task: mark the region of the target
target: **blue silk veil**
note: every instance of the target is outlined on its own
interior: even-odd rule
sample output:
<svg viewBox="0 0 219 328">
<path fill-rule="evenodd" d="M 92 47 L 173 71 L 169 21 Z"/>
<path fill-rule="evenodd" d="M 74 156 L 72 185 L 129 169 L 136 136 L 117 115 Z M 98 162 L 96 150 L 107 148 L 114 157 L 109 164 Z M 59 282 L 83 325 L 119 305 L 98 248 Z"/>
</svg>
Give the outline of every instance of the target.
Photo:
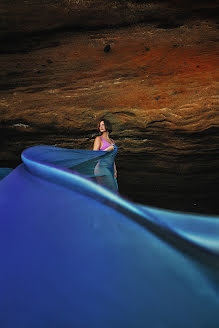
<svg viewBox="0 0 219 328">
<path fill-rule="evenodd" d="M 6 176 L 0 183 L 0 250 L 1 254 L 0 283 L 0 319 L 1 327 L 8 328 L 70 327 L 139 328 L 152 327 L 159 328 L 168 327 L 219 328 L 219 220 L 215 217 L 179 213 L 152 208 L 127 201 L 118 195 L 117 188 L 113 175 L 113 165 L 116 152 L 101 152 L 74 150 L 45 146 L 39 146 L 25 150 L 22 154 L 23 163 L 13 170 L 4 171 Z"/>
</svg>

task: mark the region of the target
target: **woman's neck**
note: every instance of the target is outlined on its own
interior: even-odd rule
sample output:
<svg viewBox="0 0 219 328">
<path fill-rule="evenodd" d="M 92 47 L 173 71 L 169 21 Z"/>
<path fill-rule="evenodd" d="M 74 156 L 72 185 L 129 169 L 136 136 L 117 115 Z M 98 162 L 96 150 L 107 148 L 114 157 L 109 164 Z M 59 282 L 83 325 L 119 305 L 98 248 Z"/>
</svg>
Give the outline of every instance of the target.
<svg viewBox="0 0 219 328">
<path fill-rule="evenodd" d="M 105 139 L 109 139 L 109 132 L 105 131 L 102 133 L 102 137 Z"/>
</svg>

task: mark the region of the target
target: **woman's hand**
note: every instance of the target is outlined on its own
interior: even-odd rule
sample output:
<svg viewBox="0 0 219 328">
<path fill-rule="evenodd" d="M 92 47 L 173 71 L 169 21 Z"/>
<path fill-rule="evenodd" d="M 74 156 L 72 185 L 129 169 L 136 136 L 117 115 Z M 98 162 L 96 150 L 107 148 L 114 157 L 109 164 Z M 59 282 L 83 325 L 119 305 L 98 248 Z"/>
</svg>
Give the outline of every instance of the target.
<svg viewBox="0 0 219 328">
<path fill-rule="evenodd" d="M 110 151 L 114 150 L 114 144 L 110 146 L 103 150 L 106 151 Z"/>
</svg>

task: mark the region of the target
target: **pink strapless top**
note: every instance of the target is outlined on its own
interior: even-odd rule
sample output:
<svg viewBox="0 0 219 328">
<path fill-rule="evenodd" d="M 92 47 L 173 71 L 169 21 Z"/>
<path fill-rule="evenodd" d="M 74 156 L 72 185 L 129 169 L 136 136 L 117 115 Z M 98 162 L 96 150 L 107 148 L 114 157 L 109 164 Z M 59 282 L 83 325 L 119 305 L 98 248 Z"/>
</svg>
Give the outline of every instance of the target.
<svg viewBox="0 0 219 328">
<path fill-rule="evenodd" d="M 111 144 L 106 141 L 101 137 L 101 138 L 103 142 L 103 144 L 101 148 L 99 149 L 102 151 L 109 147 Z"/>
</svg>

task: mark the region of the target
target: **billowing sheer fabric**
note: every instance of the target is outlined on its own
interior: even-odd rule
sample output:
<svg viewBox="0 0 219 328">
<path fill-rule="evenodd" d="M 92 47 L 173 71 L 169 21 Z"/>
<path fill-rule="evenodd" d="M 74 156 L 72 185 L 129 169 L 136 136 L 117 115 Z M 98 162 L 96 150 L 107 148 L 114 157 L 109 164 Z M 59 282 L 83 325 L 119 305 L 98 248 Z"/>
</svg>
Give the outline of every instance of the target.
<svg viewBox="0 0 219 328">
<path fill-rule="evenodd" d="M 117 192 L 118 188 L 117 182 L 114 176 L 114 165 L 115 159 L 118 149 L 115 144 L 113 151 L 94 151 L 78 149 L 68 149 L 51 146 L 36 146 L 28 149 L 23 152 L 22 157 L 25 163 L 29 168 L 35 165 L 35 163 L 41 163 L 42 165 L 47 164 L 45 165 L 55 166 L 67 169 L 75 173 L 85 177 L 111 190 L 112 191 Z"/>
<path fill-rule="evenodd" d="M 113 187 L 113 164 L 116 153 L 70 150 L 46 146 L 40 146 L 25 150 L 22 155 L 23 163 L 6 175 L 0 182 L 0 250 L 1 254 L 0 287 L 0 321 L 2 327 L 13 328 L 17 327 L 28 328 L 66 327 L 143 328 L 147 327 L 166 328 L 184 327 L 195 328 L 205 327 L 219 328 L 219 217 L 212 217 L 173 212 L 152 208 L 127 201 L 116 192 L 117 188 Z M 104 187 L 97 181 L 98 177 L 104 177 Z"/>
<path fill-rule="evenodd" d="M 11 168 L 0 168 L 0 180 L 1 180 L 9 174 L 12 170 Z"/>
</svg>

